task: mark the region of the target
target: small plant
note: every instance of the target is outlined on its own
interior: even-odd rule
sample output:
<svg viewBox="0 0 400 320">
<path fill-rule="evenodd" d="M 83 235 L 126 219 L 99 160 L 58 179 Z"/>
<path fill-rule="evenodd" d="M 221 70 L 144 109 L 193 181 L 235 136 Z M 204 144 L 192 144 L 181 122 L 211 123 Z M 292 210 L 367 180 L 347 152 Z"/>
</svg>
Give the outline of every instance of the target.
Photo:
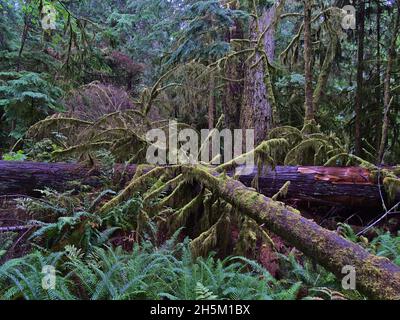
<svg viewBox="0 0 400 320">
<path fill-rule="evenodd" d="M 400 231 L 398 231 L 397 235 L 393 235 L 389 232 L 378 231 L 379 235 L 371 241 L 370 246 L 371 251 L 378 256 L 387 257 L 396 264 L 400 266 Z"/>
<path fill-rule="evenodd" d="M 13 242 L 13 241 L 17 235 L 16 233 L 12 232 L 3 232 L 5 233 L 0 233 L 0 261 L 6 254 L 8 249 L 12 246 Z"/>
<path fill-rule="evenodd" d="M 306 288 L 322 287 L 333 288 L 339 290 L 340 286 L 334 275 L 312 261 L 308 258 L 302 255 L 298 256 L 294 250 L 287 255 L 288 256 L 280 254 L 281 262 L 281 272 L 285 274 L 285 279 L 290 282 L 295 283 L 301 283 L 302 286 Z"/>
<path fill-rule="evenodd" d="M 120 227 L 125 230 L 133 229 L 135 226 L 137 217 L 143 205 L 142 199 L 139 195 L 135 195 L 135 196 L 115 207 L 109 212 L 105 215 L 104 219 L 107 224 L 115 226 Z"/>
<path fill-rule="evenodd" d="M 27 156 L 25 155 L 23 150 L 20 150 L 16 152 L 11 152 L 3 154 L 2 159 L 5 161 L 22 161 L 26 160 Z"/>
</svg>

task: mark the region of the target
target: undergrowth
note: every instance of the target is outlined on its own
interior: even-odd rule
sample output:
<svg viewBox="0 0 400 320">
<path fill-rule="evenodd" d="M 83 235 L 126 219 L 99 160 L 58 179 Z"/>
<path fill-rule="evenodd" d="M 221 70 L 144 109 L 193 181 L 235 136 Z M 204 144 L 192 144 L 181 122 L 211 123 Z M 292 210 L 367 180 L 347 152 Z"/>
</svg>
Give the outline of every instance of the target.
<svg viewBox="0 0 400 320">
<path fill-rule="evenodd" d="M 274 277 L 262 266 L 254 260 L 241 256 L 228 256 L 222 259 L 212 252 L 199 256 L 193 254 L 193 241 L 188 238 L 182 241 L 183 229 L 178 229 L 169 240 L 160 241 L 160 232 L 155 222 L 151 222 L 143 230 L 141 236 L 137 238 L 138 219 L 143 209 L 143 199 L 139 194 L 120 203 L 104 216 L 96 214 L 101 200 L 114 194 L 111 190 L 71 196 L 70 192 L 60 193 L 50 190 L 44 190 L 42 199 L 24 199 L 19 202 L 35 219 L 30 222 L 37 228 L 29 236 L 35 250 L 22 257 L 6 261 L 0 268 L 0 299 L 7 299 L 263 299 L 366 299 L 356 291 L 344 291 L 335 276 L 294 249 L 287 255 L 277 253 L 280 262 L 279 277 Z M 350 240 L 361 244 L 374 254 L 387 257 L 399 265 L 400 249 L 400 234 L 396 236 L 383 232 L 370 242 L 356 235 L 348 225 L 342 225 L 339 232 Z M 53 266 L 56 271 L 56 288 L 47 290 L 43 289 L 42 284 L 45 275 L 42 271 L 45 266 Z M 130 240 L 129 245 L 117 246 L 114 241 L 116 235 Z M 4 255 L 13 238 L 6 237 L 2 244 L 0 252 Z"/>
<path fill-rule="evenodd" d="M 93 299 L 112 299 L 116 300 L 131 299 L 248 299 L 295 299 L 300 287 L 299 283 L 290 286 L 276 280 L 263 268 L 255 262 L 241 257 L 229 257 L 222 260 L 216 258 L 211 254 L 205 258 L 194 258 L 191 254 L 188 239 L 180 243 L 171 238 L 164 245 L 157 247 L 150 241 L 145 241 L 141 245 L 135 244 L 130 252 L 124 250 L 120 247 L 96 247 L 89 255 L 73 246 L 66 246 L 63 251 L 57 252 L 36 251 L 24 257 L 7 261 L 0 268 L 0 296 L 4 299 Z M 56 269 L 56 278 L 55 287 L 48 290 L 42 288 L 43 268 L 50 265 Z"/>
</svg>

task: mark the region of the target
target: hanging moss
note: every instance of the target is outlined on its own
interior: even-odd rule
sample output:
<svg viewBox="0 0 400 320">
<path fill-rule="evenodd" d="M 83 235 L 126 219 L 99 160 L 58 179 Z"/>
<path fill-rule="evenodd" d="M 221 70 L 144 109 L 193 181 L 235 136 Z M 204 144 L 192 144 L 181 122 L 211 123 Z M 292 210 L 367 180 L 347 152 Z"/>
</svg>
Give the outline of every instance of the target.
<svg viewBox="0 0 400 320">
<path fill-rule="evenodd" d="M 141 176 L 137 177 L 136 175 L 139 171 L 135 174 L 135 176 L 131 181 L 126 188 L 121 191 L 118 195 L 106 203 L 100 210 L 100 214 L 104 214 L 130 197 L 135 193 L 145 188 L 150 179 L 158 176 L 163 173 L 165 169 L 161 167 L 156 167 L 145 174 Z"/>
<path fill-rule="evenodd" d="M 234 249 L 234 253 L 237 255 L 246 256 L 254 256 L 255 251 L 256 247 L 257 238 L 257 234 L 255 230 L 254 221 L 251 221 L 249 217 L 244 216 L 243 221 L 240 225 L 240 231 L 238 240 Z"/>
<path fill-rule="evenodd" d="M 185 226 L 187 221 L 191 214 L 195 213 L 199 208 L 203 201 L 204 194 L 204 190 L 200 190 L 202 191 L 194 198 L 170 217 L 170 221 L 169 225 L 171 234 L 172 233 L 174 232 L 178 229 Z"/>
<path fill-rule="evenodd" d="M 287 139 L 285 140 L 289 143 L 290 147 L 292 147 L 299 143 L 299 142 L 303 140 L 303 136 L 301 132 L 301 131 L 294 127 L 288 126 L 281 126 L 283 127 L 279 127 L 272 129 L 269 133 L 269 139 L 282 138 Z"/>
<path fill-rule="evenodd" d="M 376 166 L 369 162 L 357 156 L 351 154 L 345 153 L 340 153 L 336 155 L 335 155 L 330 158 L 325 162 L 324 166 L 337 166 L 342 164 L 347 160 L 349 164 L 356 164 L 366 169 L 372 170 L 376 170 L 377 168 Z"/>
<path fill-rule="evenodd" d="M 321 131 L 320 127 L 316 122 L 316 121 L 312 119 L 313 120 L 307 120 L 305 121 L 302 129 L 301 132 L 303 135 L 306 134 L 311 134 L 320 133 Z"/>
<path fill-rule="evenodd" d="M 400 179 L 396 177 L 385 177 L 383 180 L 383 184 L 388 195 L 389 200 L 391 201 L 396 198 L 396 195 L 399 194 L 400 190 Z"/>
<path fill-rule="evenodd" d="M 185 194 L 185 189 L 187 188 L 188 182 L 187 180 L 183 179 L 175 188 L 171 193 L 156 203 L 151 206 L 151 207 L 147 209 L 150 210 L 154 212 L 161 210 L 165 207 L 172 207 L 175 205 L 176 199 L 180 198 L 183 199 L 182 195 Z"/>
<path fill-rule="evenodd" d="M 287 194 L 290 186 L 290 181 L 287 181 L 280 189 L 271 199 L 274 200 L 276 200 L 281 197 L 286 197 Z"/>
<path fill-rule="evenodd" d="M 318 165 L 318 163 L 315 163 L 315 157 L 319 152 L 319 157 L 321 157 L 321 148 L 325 148 L 324 153 L 325 155 L 327 153 L 327 149 L 331 149 L 331 147 L 326 140 L 314 138 L 312 138 L 303 141 L 295 147 L 288 152 L 285 158 L 284 164 L 286 165 L 307 164 Z"/>
<path fill-rule="evenodd" d="M 164 175 L 162 176 L 144 196 L 143 200 L 145 204 L 145 206 L 151 206 L 151 201 L 156 199 L 161 193 L 171 187 L 172 188 L 176 186 L 182 181 L 183 181 L 183 176 L 184 175 L 180 174 L 179 175 L 165 182 L 165 181 L 168 176 Z"/>
</svg>

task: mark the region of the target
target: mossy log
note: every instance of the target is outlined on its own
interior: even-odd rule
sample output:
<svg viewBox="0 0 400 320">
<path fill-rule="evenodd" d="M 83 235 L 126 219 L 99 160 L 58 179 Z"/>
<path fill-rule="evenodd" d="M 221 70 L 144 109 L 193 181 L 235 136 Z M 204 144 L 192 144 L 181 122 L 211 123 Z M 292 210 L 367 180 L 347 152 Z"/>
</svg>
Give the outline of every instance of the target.
<svg viewBox="0 0 400 320">
<path fill-rule="evenodd" d="M 277 193 L 287 181 L 291 181 L 287 194 L 287 198 L 292 198 L 324 203 L 344 204 L 348 206 L 371 207 L 379 207 L 382 202 L 380 196 L 379 187 L 374 180 L 369 170 L 359 167 L 334 168 L 330 167 L 298 167 L 278 166 L 274 170 L 270 169 L 264 170 L 259 176 L 258 185 L 262 194 L 270 197 Z M 77 181 L 81 184 L 86 184 L 92 186 L 101 186 L 101 169 L 86 167 L 78 164 L 68 163 L 7 162 L 0 160 L 0 195 L 20 194 L 25 195 L 34 195 L 36 189 L 52 188 L 61 191 L 70 186 L 70 182 Z M 113 172 L 113 179 L 122 185 L 133 177 L 137 169 L 137 165 L 115 165 Z M 249 174 L 239 176 L 239 180 L 247 186 L 250 186 L 257 172 L 257 167 Z M 400 201 L 400 194 L 396 193 L 393 201 Z M 385 196 L 383 188 L 381 193 Z"/>
<path fill-rule="evenodd" d="M 313 258 L 324 267 L 336 275 L 339 279 L 343 277 L 342 271 L 345 266 L 355 267 L 357 289 L 374 299 L 400 299 L 400 268 L 392 263 L 386 258 L 374 256 L 358 245 L 343 238 L 336 233 L 323 228 L 314 222 L 303 217 L 294 210 L 268 198 L 245 186 L 239 181 L 226 177 L 218 177 L 200 168 L 192 167 L 183 169 L 183 173 L 217 193 L 220 197 L 234 206 L 260 224 L 264 224 L 266 228 L 281 237 L 308 256 Z"/>
</svg>

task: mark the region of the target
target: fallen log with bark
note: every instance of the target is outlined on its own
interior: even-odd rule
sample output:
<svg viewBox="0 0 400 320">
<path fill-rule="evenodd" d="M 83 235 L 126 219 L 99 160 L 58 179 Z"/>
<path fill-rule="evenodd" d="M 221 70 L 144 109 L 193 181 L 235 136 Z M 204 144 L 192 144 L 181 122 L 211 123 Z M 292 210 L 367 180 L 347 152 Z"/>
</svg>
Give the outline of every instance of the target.
<svg viewBox="0 0 400 320">
<path fill-rule="evenodd" d="M 286 182 L 291 181 L 286 197 L 314 202 L 342 204 L 349 206 L 370 207 L 379 207 L 382 202 L 382 196 L 386 201 L 386 195 L 383 187 L 379 185 L 368 169 L 357 167 L 327 167 L 277 166 L 276 168 L 263 170 L 259 176 L 258 185 L 261 193 L 267 196 L 274 196 Z M 69 187 L 73 181 L 96 187 L 102 184 L 101 176 L 102 169 L 95 167 L 88 167 L 80 164 L 68 163 L 48 163 L 0 161 L 0 195 L 33 195 L 37 189 L 51 188 L 61 191 Z M 137 165 L 116 165 L 113 170 L 113 180 L 123 183 L 132 178 L 137 169 Z M 239 180 L 247 186 L 251 186 L 258 169 L 254 167 L 251 173 L 239 176 Z M 398 192 L 392 201 L 400 202 L 400 196 Z"/>
<path fill-rule="evenodd" d="M 216 193 L 223 199 L 254 220 L 285 240 L 308 256 L 312 257 L 320 264 L 333 273 L 340 279 L 344 276 L 342 272 L 345 267 L 354 268 L 356 281 L 357 289 L 372 298 L 379 299 L 400 299 L 400 268 L 386 258 L 374 256 L 359 245 L 345 239 L 334 232 L 323 228 L 311 220 L 306 219 L 289 207 L 283 206 L 269 198 L 254 191 L 245 186 L 240 182 L 230 178 L 219 178 L 203 169 L 195 167 L 183 167 L 182 172 Z"/>
<path fill-rule="evenodd" d="M 242 182 L 201 166 L 176 166 L 173 172 L 175 176 L 180 173 L 187 179 L 205 187 L 230 204 L 239 211 L 283 239 L 289 244 L 295 247 L 333 273 L 340 279 L 343 275 L 344 267 L 353 268 L 355 272 L 356 288 L 370 297 L 378 299 L 400 299 L 400 268 L 392 263 L 386 258 L 374 256 L 361 246 L 343 238 L 335 232 L 325 229 L 314 222 L 305 218 L 297 211 L 265 196 L 246 186 Z M 64 188 L 67 183 L 76 180 L 90 184 L 97 184 L 101 183 L 98 170 L 89 168 L 76 164 L 68 164 L 0 162 L 0 192 L 12 192 L 16 193 L 31 192 L 36 188 L 50 186 L 60 188 Z M 331 184 L 331 189 L 336 184 L 354 184 L 359 193 L 356 193 L 361 199 L 362 195 L 357 186 L 370 187 L 377 187 L 368 176 L 369 172 L 364 169 L 356 168 L 287 167 L 280 167 L 275 171 L 267 171 L 262 174 L 260 180 L 262 185 L 262 178 L 276 180 L 280 172 L 304 184 L 307 179 L 313 179 L 314 183 Z M 106 212 L 109 207 L 133 193 L 135 187 L 142 187 L 141 181 L 147 176 L 142 174 L 134 180 L 114 198 L 103 205 L 101 212 Z M 132 176 L 137 170 L 137 166 L 115 166 L 115 176 Z M 162 175 L 165 167 L 152 170 L 147 174 L 153 173 L 149 178 Z M 253 174 L 239 178 L 248 182 Z M 330 190 L 327 184 L 325 190 Z"/>
<path fill-rule="evenodd" d="M 169 222 L 174 226 L 174 219 L 178 220 L 178 225 L 182 225 L 182 221 L 188 221 L 190 210 L 197 211 L 199 202 L 205 190 L 218 197 L 218 204 L 220 199 L 230 204 L 232 208 L 227 211 L 215 211 L 221 215 L 215 224 L 207 230 L 196 236 L 191 243 L 194 252 L 199 253 L 201 244 L 209 243 L 208 238 L 212 237 L 214 226 L 216 233 L 221 218 L 233 212 L 237 212 L 255 221 L 256 225 L 263 227 L 285 240 L 289 244 L 295 247 L 333 273 L 340 279 L 344 276 L 343 272 L 352 271 L 357 289 L 372 298 L 379 299 L 400 299 L 400 267 L 392 263 L 389 259 L 372 255 L 361 246 L 342 237 L 335 232 L 323 228 L 313 221 L 305 218 L 295 209 L 266 197 L 238 181 L 204 166 L 173 166 L 169 167 L 157 167 L 145 173 L 141 172 L 116 196 L 103 205 L 98 214 L 105 214 L 137 192 L 145 192 L 150 197 L 148 187 L 153 185 L 153 179 L 164 176 L 165 183 L 151 193 L 157 195 L 179 178 L 183 181 L 188 181 L 195 186 L 202 186 L 201 191 L 188 203 L 184 202 L 182 209 L 178 209 Z M 179 192 L 181 184 L 164 199 L 169 199 L 175 204 L 174 198 L 185 197 Z M 218 243 L 216 239 L 210 243 Z M 229 217 L 225 223 L 229 223 Z"/>
</svg>

